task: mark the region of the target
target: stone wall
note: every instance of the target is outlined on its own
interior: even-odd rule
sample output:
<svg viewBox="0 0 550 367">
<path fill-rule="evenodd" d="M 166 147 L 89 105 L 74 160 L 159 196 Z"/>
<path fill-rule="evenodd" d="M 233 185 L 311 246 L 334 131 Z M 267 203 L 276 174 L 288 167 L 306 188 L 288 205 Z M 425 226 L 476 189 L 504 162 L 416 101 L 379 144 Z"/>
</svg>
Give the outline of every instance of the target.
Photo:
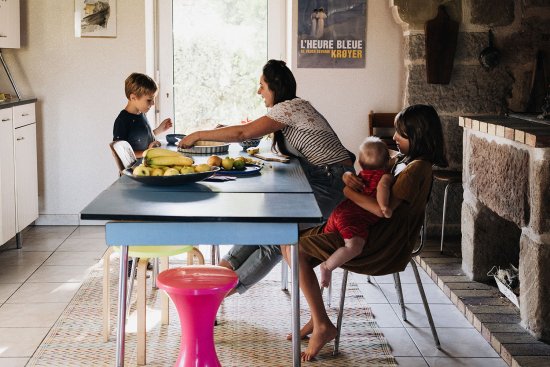
<svg viewBox="0 0 550 367">
<path fill-rule="evenodd" d="M 458 117 L 465 115 L 499 114 L 509 111 L 524 111 L 528 103 L 537 50 L 545 51 L 550 65 L 550 1 L 545 0 L 392 0 L 394 19 L 403 26 L 405 40 L 405 52 L 406 78 L 404 105 L 424 103 L 433 105 L 441 115 L 451 169 L 462 170 L 462 129 L 458 125 Z M 459 33 L 450 84 L 428 84 L 426 80 L 424 24 L 437 15 L 437 6 L 443 3 L 450 17 L 460 23 Z M 445 233 L 460 235 L 462 191 L 458 185 L 453 185 L 449 193 Z M 428 230 L 430 235 L 439 235 L 440 229 L 444 186 L 436 183 L 433 189 L 432 198 L 428 207 Z M 488 44 L 488 32 L 490 28 L 494 35 L 494 46 L 501 51 L 500 65 L 489 71 L 482 69 L 477 57 Z"/>
</svg>

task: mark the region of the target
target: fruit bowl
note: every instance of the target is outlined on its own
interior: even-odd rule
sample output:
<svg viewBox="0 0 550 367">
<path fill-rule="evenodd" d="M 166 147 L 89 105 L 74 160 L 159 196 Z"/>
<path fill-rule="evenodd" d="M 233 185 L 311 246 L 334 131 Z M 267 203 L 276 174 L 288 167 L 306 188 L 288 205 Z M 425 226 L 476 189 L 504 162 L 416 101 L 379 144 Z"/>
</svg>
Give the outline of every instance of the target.
<svg viewBox="0 0 550 367">
<path fill-rule="evenodd" d="M 179 185 L 196 182 L 206 179 L 212 176 L 221 169 L 219 167 L 212 167 L 212 170 L 210 171 L 188 174 L 183 174 L 168 176 L 134 176 L 132 172 L 133 168 L 129 168 L 123 171 L 123 174 L 134 180 L 146 185 L 161 186 L 170 186 Z"/>
<path fill-rule="evenodd" d="M 260 144 L 261 140 L 261 138 L 258 138 L 254 139 L 249 139 L 242 141 L 239 143 L 243 149 L 244 150 L 245 150 L 251 147 L 256 147 Z"/>
</svg>

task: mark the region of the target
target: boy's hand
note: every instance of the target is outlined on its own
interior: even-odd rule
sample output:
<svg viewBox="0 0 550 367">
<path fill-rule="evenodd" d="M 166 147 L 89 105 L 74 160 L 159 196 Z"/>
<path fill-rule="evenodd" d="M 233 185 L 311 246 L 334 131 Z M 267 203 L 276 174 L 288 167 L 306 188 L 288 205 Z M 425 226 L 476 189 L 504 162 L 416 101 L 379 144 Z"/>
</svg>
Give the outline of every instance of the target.
<svg viewBox="0 0 550 367">
<path fill-rule="evenodd" d="M 348 171 L 343 174 L 342 179 L 345 185 L 355 191 L 360 192 L 363 190 L 364 184 L 361 178 L 351 172 Z"/>
<path fill-rule="evenodd" d="M 166 131 L 172 128 L 173 124 L 171 120 L 171 118 L 166 118 L 166 119 L 162 121 L 158 127 L 161 133 Z"/>
<path fill-rule="evenodd" d="M 154 140 L 156 141 L 151 142 L 148 147 L 149 149 L 152 148 L 160 147 L 161 146 L 161 142 Z"/>
</svg>

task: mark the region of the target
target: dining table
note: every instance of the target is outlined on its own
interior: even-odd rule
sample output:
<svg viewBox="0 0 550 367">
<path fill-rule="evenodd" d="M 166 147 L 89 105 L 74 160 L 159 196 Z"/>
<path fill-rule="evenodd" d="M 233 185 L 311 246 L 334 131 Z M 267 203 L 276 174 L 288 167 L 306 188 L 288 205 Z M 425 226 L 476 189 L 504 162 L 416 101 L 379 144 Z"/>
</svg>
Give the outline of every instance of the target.
<svg viewBox="0 0 550 367">
<path fill-rule="evenodd" d="M 220 181 L 202 181 L 170 186 L 148 185 L 123 175 L 92 200 L 80 213 L 80 219 L 108 221 L 105 225 L 106 246 L 121 246 L 119 275 L 115 366 L 124 366 L 126 310 L 128 246 L 198 245 L 202 244 L 225 245 L 291 245 L 291 301 L 292 359 L 294 367 L 301 366 L 299 292 L 298 241 L 299 223 L 321 223 L 322 215 L 311 188 L 298 160 L 293 158 L 288 163 L 266 162 L 252 174 L 236 175 L 234 180 Z M 229 156 L 246 155 L 237 144 L 232 144 L 228 151 Z M 204 163 L 209 156 L 194 155 L 193 159 L 198 163 Z"/>
</svg>

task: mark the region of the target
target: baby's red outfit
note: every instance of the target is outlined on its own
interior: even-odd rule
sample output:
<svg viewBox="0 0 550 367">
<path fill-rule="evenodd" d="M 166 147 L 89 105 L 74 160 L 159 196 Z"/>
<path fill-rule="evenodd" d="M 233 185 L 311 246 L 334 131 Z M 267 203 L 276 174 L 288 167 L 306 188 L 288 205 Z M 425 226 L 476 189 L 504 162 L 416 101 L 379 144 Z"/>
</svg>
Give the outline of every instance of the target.
<svg viewBox="0 0 550 367">
<path fill-rule="evenodd" d="M 341 234 L 344 239 L 348 239 L 357 236 L 367 239 L 369 231 L 369 227 L 377 222 L 380 218 L 357 205 L 352 200 L 346 199 L 339 204 L 331 214 L 324 228 L 324 232 L 337 232 Z M 365 195 L 376 198 L 376 190 L 378 183 L 382 177 L 387 171 L 383 169 L 378 169 L 374 170 L 361 170 L 359 174 L 365 185 L 363 191 Z"/>
</svg>

